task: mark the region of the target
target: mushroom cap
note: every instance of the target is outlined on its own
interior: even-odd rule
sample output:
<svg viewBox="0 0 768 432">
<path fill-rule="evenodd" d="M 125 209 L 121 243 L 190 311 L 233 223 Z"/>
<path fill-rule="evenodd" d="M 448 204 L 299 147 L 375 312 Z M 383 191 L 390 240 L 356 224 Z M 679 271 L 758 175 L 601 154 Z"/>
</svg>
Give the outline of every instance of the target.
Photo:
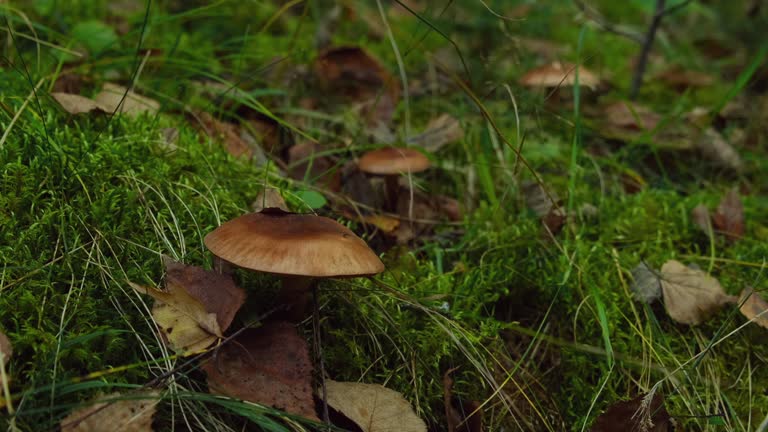
<svg viewBox="0 0 768 432">
<path fill-rule="evenodd" d="M 428 158 L 422 153 L 416 150 L 410 148 L 396 147 L 387 147 L 367 152 L 363 155 L 358 162 L 358 166 L 361 171 L 372 174 L 383 175 L 392 175 L 396 174 L 421 172 L 429 168 L 430 162 Z"/>
<path fill-rule="evenodd" d="M 221 258 L 243 268 L 277 274 L 318 277 L 359 276 L 376 274 L 384 271 L 384 265 L 367 244 L 350 230 L 330 218 L 284 212 L 278 209 L 266 209 L 258 213 L 250 213 L 226 222 L 205 237 L 204 242 L 208 249 Z"/>
<path fill-rule="evenodd" d="M 545 88 L 558 87 L 566 87 L 575 85 L 576 65 L 569 63 L 554 62 L 533 69 L 529 71 L 518 80 L 520 84 L 527 87 L 541 87 Z M 579 66 L 579 82 L 581 86 L 588 87 L 593 89 L 599 85 L 600 81 L 596 74 L 583 66 Z"/>
</svg>

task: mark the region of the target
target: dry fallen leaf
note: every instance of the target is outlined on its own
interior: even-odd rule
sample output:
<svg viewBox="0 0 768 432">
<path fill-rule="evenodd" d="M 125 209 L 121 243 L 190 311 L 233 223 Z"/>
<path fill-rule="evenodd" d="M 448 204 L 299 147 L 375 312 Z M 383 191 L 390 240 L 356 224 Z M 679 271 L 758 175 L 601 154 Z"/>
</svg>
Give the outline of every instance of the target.
<svg viewBox="0 0 768 432">
<path fill-rule="evenodd" d="M 456 369 L 450 369 L 443 374 L 444 404 L 446 415 L 448 432 L 482 432 L 483 428 L 482 410 L 477 410 L 480 405 L 477 401 L 459 401 L 459 409 L 454 404 L 454 399 L 452 390 L 454 381 L 451 375 Z"/>
<path fill-rule="evenodd" d="M 740 311 L 747 319 L 752 320 L 757 324 L 767 329 L 768 329 L 768 302 L 755 292 L 749 286 L 742 291 L 739 299 Z"/>
<path fill-rule="evenodd" d="M 133 91 L 121 86 L 110 83 L 105 83 L 102 88 L 101 92 L 96 95 L 94 99 L 98 107 L 108 113 L 124 113 L 131 116 L 137 116 L 143 113 L 155 114 L 159 111 L 160 105 L 157 101 L 137 94 Z"/>
<path fill-rule="evenodd" d="M 545 190 L 543 185 L 535 181 L 524 181 L 521 185 L 521 191 L 527 207 L 534 211 L 535 214 L 540 217 L 546 217 L 552 210 L 557 208 L 560 202 L 558 195 L 553 190 Z"/>
<path fill-rule="evenodd" d="M 458 120 L 448 114 L 443 114 L 429 121 L 425 129 L 421 134 L 411 137 L 408 141 L 412 144 L 420 147 L 431 153 L 438 151 L 446 145 L 461 140 L 464 136 L 464 132 L 460 125 Z"/>
<path fill-rule="evenodd" d="M 371 384 L 347 382 L 338 382 L 326 379 L 327 402 L 329 406 L 346 416 L 361 428 L 363 432 L 427 432 L 427 426 L 414 412 L 410 404 L 400 393 L 377 384 Z"/>
<path fill-rule="evenodd" d="M 298 333 L 294 325 L 287 322 L 269 322 L 259 328 L 246 330 L 220 349 L 218 355 L 207 361 L 202 368 L 206 372 L 209 386 L 213 391 L 232 397 L 270 406 L 311 419 L 317 420 L 312 393 L 312 367 L 306 342 Z"/>
<path fill-rule="evenodd" d="M 708 238 L 712 238 L 714 234 L 713 227 L 712 218 L 709 210 L 706 205 L 702 204 L 698 204 L 691 212 L 691 217 L 695 225 L 699 228 L 706 234 Z"/>
<path fill-rule="evenodd" d="M 320 85 L 328 94 L 341 96 L 345 101 L 361 105 L 364 113 L 371 123 L 389 123 L 399 100 L 400 89 L 399 83 L 379 62 L 360 47 L 352 46 L 343 46 L 325 50 L 319 54 L 313 65 L 313 69 Z"/>
<path fill-rule="evenodd" d="M 130 286 L 140 293 L 147 294 L 156 299 L 152 314 L 169 346 L 176 351 L 188 354 L 193 354 L 208 347 L 222 337 L 222 333 L 231 323 L 235 314 L 245 300 L 245 292 L 236 286 L 230 275 L 223 275 L 192 266 L 187 266 L 164 258 L 167 270 L 166 291 L 142 286 L 129 282 Z"/>
<path fill-rule="evenodd" d="M 635 298 L 640 301 L 649 304 L 655 301 L 661 297 L 661 287 L 658 275 L 655 272 L 648 268 L 645 262 L 640 262 L 632 271 L 633 281 L 630 288 Z"/>
<path fill-rule="evenodd" d="M 216 119 L 206 112 L 200 112 L 197 116 L 201 123 L 205 134 L 215 140 L 220 141 L 226 151 L 235 157 L 245 156 L 247 158 L 253 157 L 253 151 L 250 147 L 241 137 L 237 130 L 237 126 L 233 124 L 222 121 Z"/>
<path fill-rule="evenodd" d="M 726 236 L 731 242 L 740 239 L 744 234 L 744 209 L 737 188 L 731 188 L 724 196 L 720 202 L 716 211 L 712 217 L 712 223 L 715 229 L 720 233 Z"/>
<path fill-rule="evenodd" d="M 316 184 L 333 191 L 339 191 L 341 187 L 341 179 L 340 170 L 336 167 L 331 159 L 325 156 L 317 155 L 321 151 L 316 144 L 308 141 L 294 145 L 288 150 L 289 164 L 289 175 L 296 180 L 306 180 L 311 183 Z"/>
<path fill-rule="evenodd" d="M 267 187 L 261 190 L 251 205 L 252 210 L 255 212 L 259 212 L 266 208 L 278 208 L 288 213 L 289 211 L 287 204 L 278 190 L 270 187 Z"/>
<path fill-rule="evenodd" d="M 68 113 L 74 115 L 86 113 L 93 111 L 102 111 L 98 104 L 94 101 L 86 97 L 79 95 L 60 92 L 55 92 L 50 94 Z"/>
<path fill-rule="evenodd" d="M 725 139 L 719 132 L 712 128 L 708 128 L 703 131 L 695 141 L 695 145 L 703 155 L 724 168 L 727 168 L 736 172 L 740 172 L 743 168 L 743 162 L 737 151 Z"/>
<path fill-rule="evenodd" d="M 10 341 L 6 335 L 2 332 L 0 332 L 0 361 L 5 365 L 7 364 L 13 354 L 12 345 Z"/>
<path fill-rule="evenodd" d="M 668 432 L 673 430 L 672 420 L 664 405 L 664 398 L 660 393 L 655 393 L 650 401 L 646 395 L 640 395 L 628 401 L 622 401 L 614 404 L 598 417 L 590 429 L 591 432 Z"/>
<path fill-rule="evenodd" d="M 78 410 L 70 414 L 61 421 L 61 432 L 152 432 L 152 418 L 156 411 L 159 395 L 158 391 L 149 393 L 124 395 L 114 394 L 91 401 L 92 405 Z"/>
<path fill-rule="evenodd" d="M 702 72 L 690 70 L 686 70 L 678 65 L 670 68 L 656 75 L 655 78 L 676 89 L 684 90 L 689 87 L 706 87 L 710 86 L 715 82 L 715 78 L 708 74 Z"/>
<path fill-rule="evenodd" d="M 695 325 L 703 322 L 720 309 L 725 304 L 735 302 L 735 297 L 727 295 L 718 281 L 701 270 L 690 268 L 675 260 L 670 260 L 663 265 L 661 271 L 661 283 L 665 309 L 670 317 L 677 322 L 690 325 Z"/>
<path fill-rule="evenodd" d="M 530 70 L 519 79 L 519 83 L 526 87 L 541 87 L 545 88 L 564 87 L 571 87 L 575 85 L 576 77 L 576 65 L 570 63 L 554 62 Z M 579 86 L 595 89 L 600 84 L 600 80 L 596 74 L 582 66 L 578 68 L 579 82 Z"/>
</svg>

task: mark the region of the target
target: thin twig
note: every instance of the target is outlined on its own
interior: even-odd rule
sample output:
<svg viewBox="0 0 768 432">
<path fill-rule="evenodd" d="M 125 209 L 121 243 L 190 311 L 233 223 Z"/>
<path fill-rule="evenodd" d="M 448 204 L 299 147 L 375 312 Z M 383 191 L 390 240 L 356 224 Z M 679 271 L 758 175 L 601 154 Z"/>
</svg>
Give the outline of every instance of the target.
<svg viewBox="0 0 768 432">
<path fill-rule="evenodd" d="M 639 58 L 635 68 L 630 90 L 630 100 L 636 100 L 640 88 L 642 84 L 643 77 L 645 72 L 650 51 L 654 41 L 656 33 L 664 16 L 666 0 L 657 0 L 654 14 L 644 40 Z"/>
<path fill-rule="evenodd" d="M 589 9 L 585 3 L 581 0 L 573 0 L 577 8 L 590 20 L 603 30 L 626 38 L 632 41 L 642 45 L 644 41 L 644 37 L 640 34 L 625 28 L 616 25 L 608 21 L 598 14 Z"/>
</svg>

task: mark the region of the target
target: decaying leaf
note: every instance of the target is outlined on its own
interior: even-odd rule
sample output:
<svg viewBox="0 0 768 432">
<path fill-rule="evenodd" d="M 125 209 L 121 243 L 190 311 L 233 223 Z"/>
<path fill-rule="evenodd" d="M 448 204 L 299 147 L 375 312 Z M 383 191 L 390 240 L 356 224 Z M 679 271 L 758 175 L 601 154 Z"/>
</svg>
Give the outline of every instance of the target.
<svg viewBox="0 0 768 432">
<path fill-rule="evenodd" d="M 68 113 L 74 115 L 86 113 L 93 111 L 102 111 L 99 105 L 91 99 L 80 95 L 60 92 L 55 92 L 50 94 Z"/>
<path fill-rule="evenodd" d="M 165 258 L 167 272 L 166 281 L 166 291 L 130 283 L 135 290 L 156 299 L 152 314 L 168 344 L 175 350 L 189 355 L 206 348 L 222 337 L 222 333 L 231 323 L 235 314 L 245 300 L 245 292 L 236 286 L 230 275 L 222 275 L 193 266 L 187 266 Z"/>
<path fill-rule="evenodd" d="M 384 215 L 378 215 L 374 214 L 370 215 L 362 215 L 349 211 L 344 211 L 343 214 L 347 219 L 354 220 L 362 223 L 371 225 L 385 233 L 391 233 L 399 227 L 400 223 L 399 219 Z"/>
<path fill-rule="evenodd" d="M 334 164 L 332 160 L 325 156 L 319 155 L 320 150 L 316 144 L 309 141 L 293 145 L 288 152 L 290 166 L 289 167 L 289 175 L 293 178 L 299 180 L 306 180 L 311 183 L 317 184 L 333 191 L 338 191 L 341 187 L 341 178 L 340 171 Z"/>
<path fill-rule="evenodd" d="M 545 190 L 541 184 L 535 181 L 526 181 L 521 184 L 521 191 L 527 207 L 534 211 L 537 216 L 544 217 L 550 213 L 553 208 L 557 208 L 560 200 L 557 194 L 553 191 L 549 190 Z"/>
<path fill-rule="evenodd" d="M 159 111 L 160 105 L 157 101 L 137 94 L 133 91 L 121 86 L 110 83 L 105 83 L 100 92 L 95 96 L 94 100 L 98 104 L 99 108 L 109 113 L 115 112 L 120 113 L 124 113 L 131 116 L 137 116 L 143 113 L 155 114 Z"/>
<path fill-rule="evenodd" d="M 631 104 L 627 102 L 617 102 L 607 105 L 604 109 L 604 114 L 608 124 L 617 128 L 639 131 L 648 130 L 654 130 L 661 120 L 661 116 L 644 106 L 636 104 Z"/>
<path fill-rule="evenodd" d="M 218 355 L 207 361 L 203 366 L 211 390 L 228 396 L 275 407 L 284 411 L 317 420 L 312 393 L 312 367 L 306 342 L 298 333 L 294 325 L 287 322 L 270 322 L 259 328 L 246 330 L 220 349 Z"/>
<path fill-rule="evenodd" d="M 712 222 L 716 230 L 720 233 L 726 236 L 729 240 L 734 241 L 740 239 L 744 234 L 744 209 L 737 188 L 731 188 L 724 196 L 720 202 L 716 211 L 712 217 Z"/>
<path fill-rule="evenodd" d="M 200 112 L 197 116 L 201 123 L 205 134 L 215 140 L 220 141 L 226 151 L 235 157 L 245 156 L 247 158 L 253 157 L 253 151 L 250 147 L 241 137 L 237 131 L 237 127 L 233 124 L 221 121 L 216 119 L 206 112 Z"/>
<path fill-rule="evenodd" d="M 768 329 L 768 302 L 755 292 L 750 287 L 746 287 L 742 292 L 739 299 L 740 311 L 747 319 L 752 320 L 757 324 L 764 328 Z"/>
<path fill-rule="evenodd" d="M 377 384 L 371 384 L 347 382 L 338 382 L 326 379 L 326 385 L 328 405 L 346 416 L 361 428 L 363 432 L 427 432 L 427 426 L 414 412 L 410 404 L 400 393 Z"/>
<path fill-rule="evenodd" d="M 13 354 L 12 345 L 8 337 L 4 333 L 0 331 L 0 361 L 5 365 L 7 364 Z"/>
<path fill-rule="evenodd" d="M 691 212 L 691 217 L 695 225 L 703 231 L 707 236 L 707 237 L 712 238 L 714 234 L 712 219 L 710 212 L 706 205 L 699 203 Z"/>
<path fill-rule="evenodd" d="M 278 190 L 270 187 L 266 187 L 260 191 L 256 198 L 252 203 L 251 207 L 254 212 L 259 212 L 266 208 L 278 208 L 286 212 L 289 211 L 287 204 Z"/>
<path fill-rule="evenodd" d="M 701 132 L 695 143 L 696 148 L 706 157 L 724 168 L 739 172 L 743 169 L 743 162 L 737 151 L 725 139 L 719 132 L 712 128 L 708 128 Z"/>
<path fill-rule="evenodd" d="M 440 214 L 447 216 L 448 220 L 453 221 L 460 221 L 463 216 L 461 205 L 455 198 L 443 195 L 436 195 L 434 198 L 434 204 Z"/>
<path fill-rule="evenodd" d="M 661 271 L 661 283 L 665 309 L 670 317 L 677 322 L 690 325 L 700 324 L 722 308 L 725 304 L 735 302 L 735 297 L 727 295 L 718 281 L 701 270 L 690 268 L 675 260 L 670 260 L 663 265 Z"/>
<path fill-rule="evenodd" d="M 715 82 L 715 78 L 713 76 L 697 71 L 683 69 L 681 66 L 677 65 L 670 68 L 656 75 L 655 78 L 674 88 L 683 90 L 689 87 L 706 87 L 710 86 Z"/>
<path fill-rule="evenodd" d="M 564 87 L 571 87 L 575 85 L 576 79 L 576 65 L 570 63 L 554 62 L 530 70 L 519 79 L 519 83 L 526 87 L 541 87 L 545 88 Z M 595 89 L 600 84 L 600 80 L 596 74 L 581 65 L 578 69 L 579 86 Z"/>
<path fill-rule="evenodd" d="M 630 400 L 615 403 L 596 419 L 590 430 L 592 432 L 671 432 L 674 427 L 671 418 L 664 405 L 664 397 L 659 393 L 654 393 L 652 398 L 647 395 L 640 395 Z"/>
<path fill-rule="evenodd" d="M 388 123 L 392 118 L 395 108 L 399 101 L 400 88 L 399 83 L 379 62 L 360 47 L 352 46 L 345 46 L 328 49 L 320 53 L 314 63 L 313 68 L 318 81 L 325 91 L 331 94 L 340 96 L 348 102 L 360 104 L 367 118 L 373 123 Z"/>
<path fill-rule="evenodd" d="M 454 399 L 452 390 L 454 381 L 451 375 L 456 369 L 450 369 L 444 373 L 443 378 L 444 400 L 448 432 L 483 432 L 482 410 L 478 410 L 480 404 L 475 401 L 459 401 L 458 408 L 454 405 Z"/>
<path fill-rule="evenodd" d="M 636 300 L 649 304 L 652 303 L 661 297 L 661 286 L 659 276 L 646 265 L 645 262 L 640 262 L 632 271 L 633 283 L 629 286 Z"/>
<path fill-rule="evenodd" d="M 78 410 L 70 414 L 60 422 L 62 432 L 152 432 L 152 418 L 156 411 L 159 398 L 159 392 L 147 392 L 149 393 L 122 395 L 117 393 L 94 400 L 90 406 Z"/>
<path fill-rule="evenodd" d="M 420 134 L 412 137 L 408 140 L 411 144 L 419 146 L 431 153 L 438 151 L 446 145 L 460 140 L 464 137 L 464 132 L 457 119 L 448 114 L 443 114 L 431 120 L 427 125 L 426 129 Z"/>
</svg>

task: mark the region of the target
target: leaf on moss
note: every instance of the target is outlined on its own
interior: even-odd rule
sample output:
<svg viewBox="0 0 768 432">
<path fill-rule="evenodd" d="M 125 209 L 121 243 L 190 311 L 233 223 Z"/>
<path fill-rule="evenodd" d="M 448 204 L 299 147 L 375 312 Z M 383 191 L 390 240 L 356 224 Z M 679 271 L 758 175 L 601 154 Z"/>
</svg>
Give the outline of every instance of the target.
<svg viewBox="0 0 768 432">
<path fill-rule="evenodd" d="M 278 189 L 267 187 L 261 190 L 253 202 L 251 206 L 254 212 L 259 212 L 266 208 L 278 208 L 286 212 L 290 211 L 287 204 Z"/>
<path fill-rule="evenodd" d="M 699 134 L 698 138 L 695 142 L 695 146 L 699 149 L 704 156 L 721 166 L 727 168 L 736 172 L 740 172 L 743 168 L 743 162 L 739 154 L 729 142 L 716 130 L 712 128 L 708 128 Z"/>
<path fill-rule="evenodd" d="M 712 218 L 712 222 L 716 230 L 727 237 L 731 242 L 740 239 L 744 234 L 744 209 L 737 188 L 731 188 L 725 195 L 720 202 L 718 207 Z"/>
<path fill-rule="evenodd" d="M 691 325 L 700 324 L 722 308 L 725 304 L 735 302 L 735 297 L 727 295 L 718 281 L 701 270 L 690 268 L 675 260 L 670 260 L 663 265 L 661 271 L 661 283 L 665 309 L 670 317 L 679 323 Z"/>
<path fill-rule="evenodd" d="M 711 239 L 714 235 L 712 218 L 709 210 L 706 205 L 699 203 L 691 212 L 691 217 L 695 225 L 699 228 Z"/>
<path fill-rule="evenodd" d="M 633 282 L 630 286 L 631 291 L 636 299 L 648 304 L 652 303 L 661 297 L 661 286 L 658 275 L 647 266 L 644 262 L 640 262 L 632 271 Z"/>
<path fill-rule="evenodd" d="M 445 372 L 443 376 L 444 404 L 446 415 L 448 432 L 483 432 L 483 422 L 482 411 L 479 410 L 480 404 L 475 401 L 458 401 L 459 409 L 454 405 L 453 386 L 454 382 L 451 375 L 455 370 L 455 368 Z"/>
<path fill-rule="evenodd" d="M 224 395 L 266 405 L 308 418 L 317 420 L 312 393 L 311 383 L 313 370 L 306 342 L 298 333 L 294 325 L 287 322 L 270 322 L 259 328 L 246 330 L 220 349 L 218 354 L 206 362 L 203 366 L 211 390 Z"/>
<path fill-rule="evenodd" d="M 751 287 L 746 287 L 742 292 L 739 299 L 740 311 L 747 319 L 752 320 L 757 324 L 768 329 L 768 302 L 757 293 L 755 293 Z"/>
<path fill-rule="evenodd" d="M 12 356 L 13 352 L 12 345 L 8 337 L 2 332 L 0 332 L 0 360 L 5 366 Z"/>
<path fill-rule="evenodd" d="M 672 420 L 664 405 L 664 397 L 659 393 L 655 393 L 651 398 L 642 394 L 628 401 L 621 401 L 612 405 L 602 414 L 596 420 L 590 429 L 591 432 L 619 432 L 623 431 L 662 432 L 668 432 L 673 430 Z"/>
<path fill-rule="evenodd" d="M 123 396 L 117 393 L 92 401 L 90 406 L 75 411 L 62 420 L 60 424 L 62 432 L 152 432 L 152 418 L 156 411 L 159 393 L 155 392 L 140 394 L 134 394 Z"/>
<path fill-rule="evenodd" d="M 344 100 L 359 105 L 367 119 L 373 124 L 390 122 L 399 101 L 400 90 L 399 83 L 377 60 L 363 49 L 356 46 L 343 46 L 328 49 L 320 53 L 313 65 L 314 72 L 323 90 L 332 94 L 341 96 Z"/>
<path fill-rule="evenodd" d="M 187 354 L 191 354 L 206 348 L 222 337 L 222 333 L 231 323 L 237 311 L 245 301 L 245 292 L 236 286 L 230 275 L 222 275 L 193 266 L 187 266 L 164 257 L 167 273 L 165 291 L 128 282 L 138 292 L 152 296 L 156 301 L 152 313 L 155 320 L 162 331 L 165 339 L 174 350 Z"/>
<path fill-rule="evenodd" d="M 99 105 L 94 101 L 86 97 L 80 95 L 60 92 L 55 92 L 50 94 L 62 107 L 66 111 L 70 114 L 75 115 L 87 113 L 94 111 L 102 111 Z"/>
<path fill-rule="evenodd" d="M 109 113 L 124 113 L 130 116 L 135 117 L 143 113 L 156 114 L 160 108 L 160 104 L 155 100 L 139 95 L 133 91 L 119 85 L 109 83 L 105 83 L 100 92 L 95 96 L 94 100 L 98 104 L 99 108 Z"/>
<path fill-rule="evenodd" d="M 448 114 L 441 114 L 441 115 L 429 121 L 425 129 L 421 134 L 411 137 L 408 141 L 412 144 L 419 146 L 431 153 L 437 152 L 445 146 L 454 142 L 461 140 L 464 136 L 464 132 L 456 118 Z"/>
<path fill-rule="evenodd" d="M 253 151 L 249 145 L 241 137 L 237 130 L 237 126 L 233 124 L 222 121 L 216 119 L 206 112 L 201 112 L 196 115 L 202 125 L 204 133 L 215 141 L 219 141 L 226 151 L 235 157 L 245 156 L 247 158 L 253 157 Z"/>
<path fill-rule="evenodd" d="M 326 385 L 328 405 L 350 419 L 361 428 L 363 432 L 427 432 L 427 427 L 423 420 L 415 414 L 411 405 L 400 393 L 377 384 L 370 384 L 327 380 Z"/>
</svg>

